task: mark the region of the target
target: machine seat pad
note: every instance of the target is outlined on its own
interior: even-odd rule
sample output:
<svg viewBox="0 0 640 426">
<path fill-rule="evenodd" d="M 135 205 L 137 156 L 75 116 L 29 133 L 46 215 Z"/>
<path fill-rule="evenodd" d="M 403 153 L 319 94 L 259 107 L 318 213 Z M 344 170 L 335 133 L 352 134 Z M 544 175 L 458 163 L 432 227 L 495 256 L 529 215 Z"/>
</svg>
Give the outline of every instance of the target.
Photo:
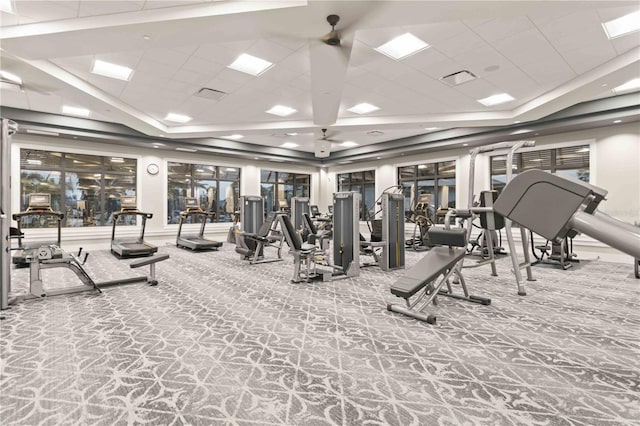
<svg viewBox="0 0 640 426">
<path fill-rule="evenodd" d="M 136 268 L 140 267 L 159 262 L 170 258 L 169 254 L 164 254 L 162 255 L 157 255 L 150 257 L 149 257 L 135 261 L 130 264 L 130 268 Z"/>
<path fill-rule="evenodd" d="M 410 269 L 391 286 L 391 293 L 399 297 L 408 299 L 430 282 L 434 280 L 451 268 L 460 260 L 465 256 L 466 250 L 462 248 L 434 247 L 414 266 Z"/>
<path fill-rule="evenodd" d="M 241 247 L 240 246 L 236 246 L 235 251 L 238 253 L 243 255 L 244 256 L 249 256 L 253 255 L 254 251 L 250 249 Z"/>
<path fill-rule="evenodd" d="M 467 243 L 467 231 L 463 228 L 445 229 L 441 228 L 431 227 L 428 231 L 429 242 L 432 244 L 437 245 L 459 247 L 466 247 Z"/>
</svg>

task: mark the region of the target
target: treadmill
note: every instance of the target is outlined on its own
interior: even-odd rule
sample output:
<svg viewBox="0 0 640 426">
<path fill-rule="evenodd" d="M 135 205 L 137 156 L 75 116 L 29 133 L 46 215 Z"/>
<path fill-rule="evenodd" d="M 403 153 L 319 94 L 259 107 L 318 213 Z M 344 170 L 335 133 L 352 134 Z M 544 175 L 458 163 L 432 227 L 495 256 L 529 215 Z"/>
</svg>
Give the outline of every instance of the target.
<svg viewBox="0 0 640 426">
<path fill-rule="evenodd" d="M 120 198 L 121 204 L 121 211 L 113 214 L 113 220 L 111 242 L 111 253 L 120 258 L 125 258 L 150 256 L 158 251 L 158 247 L 144 241 L 144 236 L 146 224 L 146 220 L 152 218 L 154 214 L 141 212 L 137 208 L 137 201 L 136 196 L 124 196 Z M 120 217 L 133 216 L 142 216 L 142 225 L 141 232 L 138 238 L 122 238 L 116 239 L 115 236 L 117 223 Z"/>
<path fill-rule="evenodd" d="M 64 217 L 63 213 L 51 210 L 51 195 L 44 193 L 33 193 L 28 196 L 29 203 L 26 211 L 13 214 L 12 219 L 17 222 L 17 227 L 11 230 L 11 239 L 18 239 L 18 247 L 11 249 L 17 251 L 12 259 L 12 263 L 19 267 L 23 267 L 28 266 L 33 251 L 42 246 L 54 246 L 59 248 L 61 243 L 61 224 Z M 39 221 L 44 219 L 48 223 L 51 219 L 56 222 L 57 230 L 57 241 L 42 241 L 23 243 L 24 233 L 22 227 L 24 219 L 29 219 L 34 217 Z M 54 250 L 54 257 L 61 257 L 61 250 Z"/>
<path fill-rule="evenodd" d="M 176 242 L 176 246 L 178 247 L 191 249 L 192 251 L 211 250 L 216 250 L 224 244 L 220 242 L 204 238 L 204 232 L 207 220 L 215 216 L 215 212 L 209 212 L 202 210 L 196 198 L 187 197 L 185 200 L 185 211 L 180 213 L 179 226 Z M 189 217 L 196 218 L 200 218 L 201 222 L 200 230 L 198 234 L 188 235 L 182 235 L 181 232 L 184 221 Z M 195 224 L 195 219 L 191 221 Z"/>
</svg>

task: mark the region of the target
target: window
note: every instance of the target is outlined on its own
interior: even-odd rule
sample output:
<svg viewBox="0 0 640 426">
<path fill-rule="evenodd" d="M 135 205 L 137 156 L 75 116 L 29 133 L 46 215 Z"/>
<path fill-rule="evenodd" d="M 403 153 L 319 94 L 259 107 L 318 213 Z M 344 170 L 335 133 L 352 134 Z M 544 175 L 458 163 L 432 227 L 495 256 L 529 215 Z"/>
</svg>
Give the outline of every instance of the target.
<svg viewBox="0 0 640 426">
<path fill-rule="evenodd" d="M 578 146 L 544 150 L 528 151 L 515 154 L 513 159 L 512 172 L 514 176 L 520 171 L 524 171 L 532 169 L 539 169 L 548 171 L 553 173 L 578 179 L 588 183 L 589 179 L 589 145 Z M 491 175 L 492 189 L 500 191 L 504 188 L 506 181 L 506 155 L 491 156 Z"/>
<path fill-rule="evenodd" d="M 444 208 L 455 207 L 456 191 L 456 169 L 455 161 L 448 161 L 444 162 L 431 163 L 408 166 L 398 168 L 398 181 L 403 187 L 405 198 L 405 217 L 410 217 L 412 205 L 420 195 L 427 194 L 431 194 L 428 210 L 431 219 L 435 222 L 435 213 L 438 208 Z"/>
<path fill-rule="evenodd" d="M 290 208 L 292 197 L 310 197 L 310 175 L 263 170 L 261 172 L 261 196 L 263 197 L 265 205 L 265 212 L 287 210 Z"/>
<path fill-rule="evenodd" d="M 232 222 L 234 211 L 238 209 L 240 178 L 240 168 L 222 166 L 168 162 L 168 191 L 167 195 L 168 209 L 168 224 L 174 224 L 179 222 L 180 212 L 184 210 L 185 198 L 190 197 L 197 198 L 203 210 L 216 213 L 211 220 L 217 222 Z"/>
<path fill-rule="evenodd" d="M 137 160 L 129 158 L 101 156 L 27 149 L 20 149 L 20 166 L 21 178 L 20 187 L 22 212 L 27 209 L 28 194 L 39 192 L 51 194 L 52 210 L 62 212 L 65 216 L 61 226 L 72 227 L 97 226 L 111 225 L 112 221 L 112 214 L 120 210 L 120 197 L 124 195 L 136 195 Z M 28 228 L 28 223 L 22 225 Z"/>
<path fill-rule="evenodd" d="M 340 174 L 337 175 L 338 187 L 338 192 L 357 192 L 361 194 L 360 220 L 366 220 L 375 213 L 375 170 L 370 170 L 368 171 L 356 172 Z"/>
</svg>

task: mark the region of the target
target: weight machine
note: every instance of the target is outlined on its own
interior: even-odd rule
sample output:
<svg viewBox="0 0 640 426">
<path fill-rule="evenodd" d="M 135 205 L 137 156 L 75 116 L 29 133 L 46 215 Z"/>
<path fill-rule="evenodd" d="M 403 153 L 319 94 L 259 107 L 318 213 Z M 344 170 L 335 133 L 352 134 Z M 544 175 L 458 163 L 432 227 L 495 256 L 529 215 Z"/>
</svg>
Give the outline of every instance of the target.
<svg viewBox="0 0 640 426">
<path fill-rule="evenodd" d="M 264 205 L 262 196 L 242 196 L 240 199 L 240 216 L 241 230 L 236 231 L 236 246 L 235 251 L 241 255 L 241 259 L 245 260 L 249 260 L 251 264 L 273 262 L 282 260 L 281 253 L 284 238 L 281 232 L 277 230 L 278 221 L 277 216 L 286 214 L 282 212 L 271 212 L 264 219 Z M 277 249 L 277 258 L 267 259 L 264 258 L 264 248 L 273 247 Z"/>
</svg>

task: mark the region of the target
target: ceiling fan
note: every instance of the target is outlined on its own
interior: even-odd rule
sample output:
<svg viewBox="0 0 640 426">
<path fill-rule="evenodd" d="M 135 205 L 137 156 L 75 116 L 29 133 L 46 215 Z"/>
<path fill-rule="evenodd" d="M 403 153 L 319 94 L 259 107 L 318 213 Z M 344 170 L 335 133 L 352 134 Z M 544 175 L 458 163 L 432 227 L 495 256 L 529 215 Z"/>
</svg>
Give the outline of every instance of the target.
<svg viewBox="0 0 640 426">
<path fill-rule="evenodd" d="M 331 150 L 331 143 L 339 143 L 343 141 L 335 139 L 327 135 L 328 128 L 322 128 L 321 130 L 322 134 L 320 138 L 317 139 L 314 145 L 315 150 L 315 156 L 319 158 L 326 158 L 330 156 Z"/>
<path fill-rule="evenodd" d="M 327 16 L 326 21 L 332 26 L 332 30 L 321 38 L 324 43 L 333 46 L 341 46 L 341 40 L 340 33 L 334 29 L 335 27 L 340 20 L 340 15 L 332 14 Z"/>
</svg>

